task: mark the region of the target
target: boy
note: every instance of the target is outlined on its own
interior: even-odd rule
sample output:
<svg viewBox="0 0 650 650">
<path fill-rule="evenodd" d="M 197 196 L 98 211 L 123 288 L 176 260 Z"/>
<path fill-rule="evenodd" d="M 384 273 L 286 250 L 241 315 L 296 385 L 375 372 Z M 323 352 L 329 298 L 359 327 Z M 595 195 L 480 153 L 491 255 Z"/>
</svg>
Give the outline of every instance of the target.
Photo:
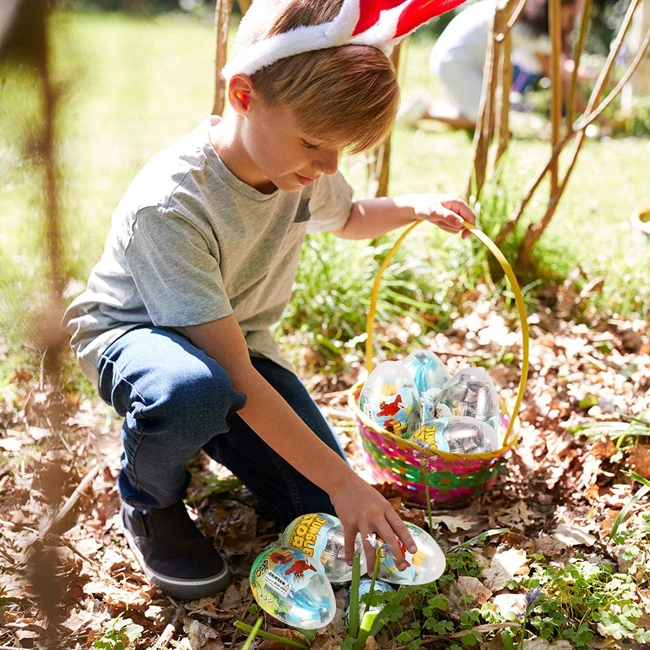
<svg viewBox="0 0 650 650">
<path fill-rule="evenodd" d="M 370 564 L 374 561 L 366 536 L 374 532 L 390 545 L 399 566 L 404 560 L 398 543 L 415 552 L 409 532 L 384 498 L 351 470 L 329 426 L 279 351 L 269 332 L 289 300 L 304 233 L 327 229 L 344 238 L 375 237 L 423 217 L 451 232 L 460 232 L 463 219 L 474 222 L 474 215 L 460 198 L 428 195 L 352 202 L 351 190 L 336 167 L 343 148 L 360 151 L 380 143 L 390 130 L 399 100 L 395 72 L 387 56 L 374 46 L 348 43 L 312 50 L 313 34 L 308 31 L 301 52 L 283 53 L 283 38 L 339 22 L 354 0 L 256 0 L 242 22 L 228 70 L 228 110 L 224 118 L 212 117 L 191 134 L 152 159 L 135 179 L 115 212 L 103 257 L 92 271 L 87 290 L 70 305 L 64 320 L 84 372 L 98 384 L 99 395 L 124 417 L 122 469 L 118 480 L 126 537 L 150 580 L 166 593 L 179 598 L 198 598 L 226 588 L 230 576 L 226 562 L 191 522 L 182 500 L 189 479 L 184 466 L 203 450 L 238 476 L 285 524 L 301 513 L 320 511 L 338 514 L 345 528 L 346 557 L 351 561 L 356 534 L 360 532 Z"/>
</svg>

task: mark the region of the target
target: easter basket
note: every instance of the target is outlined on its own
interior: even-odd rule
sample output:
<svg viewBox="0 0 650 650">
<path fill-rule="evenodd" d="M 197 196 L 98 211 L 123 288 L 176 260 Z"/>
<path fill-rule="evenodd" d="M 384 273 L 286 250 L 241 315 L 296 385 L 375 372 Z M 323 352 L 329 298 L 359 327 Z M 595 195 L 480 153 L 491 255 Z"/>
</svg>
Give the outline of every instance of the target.
<svg viewBox="0 0 650 650">
<path fill-rule="evenodd" d="M 358 427 L 362 444 L 369 460 L 371 472 L 375 481 L 392 483 L 398 492 L 407 499 L 424 504 L 428 501 L 448 507 L 462 507 L 494 484 L 500 467 L 505 464 L 505 455 L 518 442 L 519 424 L 517 414 L 523 398 L 528 371 L 529 336 L 525 306 L 521 290 L 513 271 L 498 247 L 481 231 L 466 222 L 465 228 L 491 251 L 505 272 L 514 295 L 521 324 L 522 346 L 522 367 L 517 395 L 509 416 L 505 411 L 505 403 L 501 400 L 500 424 L 503 435 L 501 447 L 493 452 L 466 454 L 445 452 L 434 447 L 402 438 L 389 432 L 371 419 L 359 406 L 359 399 L 364 382 L 360 381 L 351 388 L 348 400 Z M 369 375 L 373 368 L 373 335 L 379 286 L 384 272 L 403 240 L 420 222 L 416 222 L 404 231 L 381 264 L 374 283 L 367 320 L 366 365 Z"/>
</svg>

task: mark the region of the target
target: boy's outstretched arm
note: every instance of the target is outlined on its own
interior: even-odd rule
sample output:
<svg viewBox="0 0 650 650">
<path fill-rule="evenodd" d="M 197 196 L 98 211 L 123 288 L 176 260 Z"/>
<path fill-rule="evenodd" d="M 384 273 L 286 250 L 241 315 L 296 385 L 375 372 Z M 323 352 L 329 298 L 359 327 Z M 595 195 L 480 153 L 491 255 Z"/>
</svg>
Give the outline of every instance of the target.
<svg viewBox="0 0 650 650">
<path fill-rule="evenodd" d="M 451 233 L 463 232 L 462 237 L 468 236 L 469 232 L 463 229 L 463 222 L 477 223 L 474 213 L 461 196 L 452 194 L 414 194 L 388 198 L 382 198 L 362 200 L 354 203 L 348 220 L 344 227 L 333 233 L 340 237 L 350 239 L 376 238 L 393 230 L 410 224 L 418 220 L 426 220 Z"/>
<path fill-rule="evenodd" d="M 351 562 L 354 550 L 354 540 L 358 531 L 363 540 L 368 566 L 374 566 L 374 551 L 366 539 L 369 534 L 375 533 L 389 544 L 398 566 L 405 561 L 397 542 L 398 537 L 411 553 L 417 550 L 413 540 L 404 524 L 385 499 L 353 471 L 349 465 L 314 434 L 280 395 L 255 369 L 251 363 L 244 336 L 234 315 L 185 329 L 192 343 L 218 362 L 230 375 L 234 389 L 247 395 L 247 405 L 237 413 L 269 446 L 306 477 L 327 493 L 344 527 L 346 559 Z"/>
</svg>

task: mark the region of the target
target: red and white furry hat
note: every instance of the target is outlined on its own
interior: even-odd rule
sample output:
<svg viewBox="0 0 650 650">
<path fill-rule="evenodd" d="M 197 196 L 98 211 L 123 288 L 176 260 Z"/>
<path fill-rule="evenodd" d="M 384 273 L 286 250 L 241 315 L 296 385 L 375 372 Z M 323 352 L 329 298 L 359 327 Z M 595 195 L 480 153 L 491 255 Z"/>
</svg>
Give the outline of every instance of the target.
<svg viewBox="0 0 650 650">
<path fill-rule="evenodd" d="M 465 0 L 344 0 L 338 15 L 332 22 L 301 27 L 269 37 L 245 48 L 229 60 L 221 72 L 227 81 L 236 73 L 252 75 L 262 68 L 271 65 L 281 59 L 305 52 L 347 45 L 363 45 L 372 46 L 388 54 L 398 42 L 427 21 L 460 5 Z"/>
</svg>

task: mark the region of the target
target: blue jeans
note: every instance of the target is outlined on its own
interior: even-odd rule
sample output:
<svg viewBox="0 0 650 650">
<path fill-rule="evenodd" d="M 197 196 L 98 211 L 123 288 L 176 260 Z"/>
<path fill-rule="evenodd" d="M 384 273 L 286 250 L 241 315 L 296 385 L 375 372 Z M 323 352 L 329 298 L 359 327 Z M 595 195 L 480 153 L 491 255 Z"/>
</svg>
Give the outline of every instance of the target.
<svg viewBox="0 0 650 650">
<path fill-rule="evenodd" d="M 175 503 L 184 497 L 190 476 L 184 466 L 204 449 L 215 460 L 225 466 L 265 503 L 272 508 L 280 524 L 285 525 L 301 514 L 312 512 L 334 513 L 329 497 L 273 451 L 236 413 L 246 403 L 246 396 L 233 389 L 230 376 L 217 362 L 192 344 L 187 338 L 168 328 L 140 327 L 125 334 L 108 347 L 99 362 L 99 395 L 123 417 L 122 438 L 124 450 L 118 484 L 120 495 L 130 505 L 143 508 L 163 508 Z M 344 454 L 333 431 L 297 376 L 268 359 L 252 358 L 253 367 L 278 391 L 316 435 L 343 458 Z M 282 422 L 275 425 L 282 431 Z"/>
</svg>

